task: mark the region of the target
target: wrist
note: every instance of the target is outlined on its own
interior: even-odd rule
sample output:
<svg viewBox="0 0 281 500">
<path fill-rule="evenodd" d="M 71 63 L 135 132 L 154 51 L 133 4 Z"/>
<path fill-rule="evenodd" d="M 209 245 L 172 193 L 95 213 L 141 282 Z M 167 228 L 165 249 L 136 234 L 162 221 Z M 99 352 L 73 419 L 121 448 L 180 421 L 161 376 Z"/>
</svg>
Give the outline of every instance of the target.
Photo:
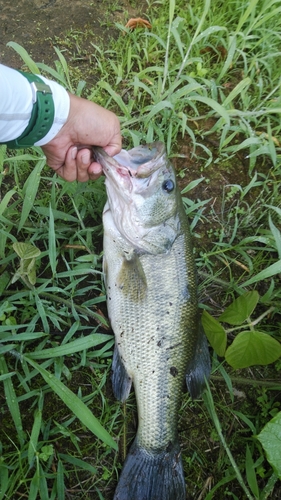
<svg viewBox="0 0 281 500">
<path fill-rule="evenodd" d="M 33 105 L 29 122 L 25 129 L 19 137 L 6 143 L 8 148 L 19 148 L 32 146 L 46 136 L 53 124 L 55 111 L 51 87 L 42 80 L 42 78 L 36 75 L 19 72 L 29 81 L 32 95 L 32 103 Z"/>
</svg>

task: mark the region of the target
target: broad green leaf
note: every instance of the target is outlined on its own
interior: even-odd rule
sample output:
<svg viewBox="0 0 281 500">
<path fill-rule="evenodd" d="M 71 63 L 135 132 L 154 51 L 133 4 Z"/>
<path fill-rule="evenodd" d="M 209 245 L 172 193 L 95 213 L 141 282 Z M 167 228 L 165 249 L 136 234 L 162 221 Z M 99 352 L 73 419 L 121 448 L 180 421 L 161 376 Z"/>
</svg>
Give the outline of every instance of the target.
<svg viewBox="0 0 281 500">
<path fill-rule="evenodd" d="M 219 321 L 225 322 L 231 325 L 240 325 L 249 318 L 256 306 L 259 300 L 259 296 L 258 292 L 254 290 L 246 293 L 240 296 L 232 302 L 220 316 Z"/>
<path fill-rule="evenodd" d="M 238 334 L 231 345 L 227 348 L 225 355 L 226 361 L 235 369 L 246 368 L 255 365 L 266 365 L 275 362 L 281 355 L 281 344 L 269 335 L 265 333 L 257 331 L 243 331 Z"/>
<path fill-rule="evenodd" d="M 93 433 L 106 444 L 116 450 L 118 449 L 116 443 L 106 430 L 102 426 L 96 417 L 92 413 L 88 407 L 64 384 L 44 368 L 26 355 L 24 359 L 38 371 L 50 387 L 61 399 L 64 403 L 83 424 Z"/>
<path fill-rule="evenodd" d="M 36 247 L 33 244 L 21 242 L 17 242 L 12 245 L 14 250 L 18 255 L 21 259 L 31 259 L 36 257 L 40 255 L 41 251 Z"/>
<path fill-rule="evenodd" d="M 270 464 L 279 478 L 281 480 L 281 412 L 279 412 L 273 419 L 268 422 L 257 437 L 264 449 L 266 453 L 267 459 Z"/>
<path fill-rule="evenodd" d="M 215 351 L 219 356 L 224 356 L 226 347 L 227 339 L 226 333 L 224 329 L 221 324 L 206 311 L 204 310 L 202 314 L 202 324 L 206 335 L 211 345 Z"/>
</svg>

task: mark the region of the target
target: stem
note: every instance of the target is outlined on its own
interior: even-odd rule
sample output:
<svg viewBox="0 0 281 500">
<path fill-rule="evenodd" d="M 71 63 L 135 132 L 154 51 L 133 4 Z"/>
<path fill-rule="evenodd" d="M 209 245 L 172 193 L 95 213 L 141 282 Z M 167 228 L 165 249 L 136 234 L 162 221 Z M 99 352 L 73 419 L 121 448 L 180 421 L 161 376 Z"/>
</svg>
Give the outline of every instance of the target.
<svg viewBox="0 0 281 500">
<path fill-rule="evenodd" d="M 248 324 L 248 328 L 249 326 L 250 330 L 253 330 L 253 327 L 261 321 L 264 317 L 269 315 L 269 314 L 275 310 L 275 308 L 276 307 L 272 306 L 271 307 L 254 320 L 247 319 Z M 245 328 L 245 324 L 238 326 L 226 330 L 226 333 L 231 333 L 239 329 Z"/>
<path fill-rule="evenodd" d="M 272 390 L 276 390 L 280 391 L 281 389 L 281 383 L 278 384 L 276 381 L 272 380 L 267 380 L 247 379 L 247 378 L 231 376 L 231 381 L 234 383 L 241 385 L 248 385 L 262 387 L 266 387 Z M 223 377 L 219 375 L 211 375 L 211 380 L 216 381 L 224 381 Z"/>
</svg>

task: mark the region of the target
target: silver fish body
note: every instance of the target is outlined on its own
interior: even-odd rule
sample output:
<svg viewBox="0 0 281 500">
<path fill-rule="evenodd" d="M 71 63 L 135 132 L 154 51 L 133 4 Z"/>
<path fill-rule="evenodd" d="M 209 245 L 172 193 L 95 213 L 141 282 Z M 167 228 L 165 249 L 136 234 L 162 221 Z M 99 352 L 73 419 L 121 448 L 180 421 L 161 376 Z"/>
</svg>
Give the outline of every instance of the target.
<svg viewBox="0 0 281 500">
<path fill-rule="evenodd" d="M 177 434 L 177 421 L 185 379 L 193 397 L 200 393 L 209 374 L 210 366 L 207 345 L 203 334 L 199 327 L 195 265 L 188 224 L 177 185 L 174 170 L 166 155 L 162 142 L 140 146 L 128 152 L 123 151 L 114 158 L 109 158 L 103 150 L 96 149 L 96 158 L 102 164 L 105 175 L 108 200 L 103 213 L 104 235 L 104 268 L 109 318 L 115 335 L 115 346 L 112 381 L 115 395 L 121 401 L 126 401 L 133 383 L 137 401 L 138 417 L 138 428 L 136 438 L 127 456 L 115 494 L 114 500 L 183 500 L 187 497 Z"/>
</svg>

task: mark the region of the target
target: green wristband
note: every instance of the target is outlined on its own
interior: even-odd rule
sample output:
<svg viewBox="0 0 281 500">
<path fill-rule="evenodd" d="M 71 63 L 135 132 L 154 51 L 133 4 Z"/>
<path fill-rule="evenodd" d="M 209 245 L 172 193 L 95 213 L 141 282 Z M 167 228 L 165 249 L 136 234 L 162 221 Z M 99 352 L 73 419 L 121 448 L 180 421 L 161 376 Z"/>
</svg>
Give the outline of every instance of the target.
<svg viewBox="0 0 281 500">
<path fill-rule="evenodd" d="M 37 75 L 20 72 L 31 84 L 33 95 L 33 107 L 29 124 L 20 137 L 5 143 L 9 149 L 30 147 L 43 138 L 48 133 L 52 126 L 54 119 L 55 111 L 51 88 L 41 80 Z"/>
</svg>

